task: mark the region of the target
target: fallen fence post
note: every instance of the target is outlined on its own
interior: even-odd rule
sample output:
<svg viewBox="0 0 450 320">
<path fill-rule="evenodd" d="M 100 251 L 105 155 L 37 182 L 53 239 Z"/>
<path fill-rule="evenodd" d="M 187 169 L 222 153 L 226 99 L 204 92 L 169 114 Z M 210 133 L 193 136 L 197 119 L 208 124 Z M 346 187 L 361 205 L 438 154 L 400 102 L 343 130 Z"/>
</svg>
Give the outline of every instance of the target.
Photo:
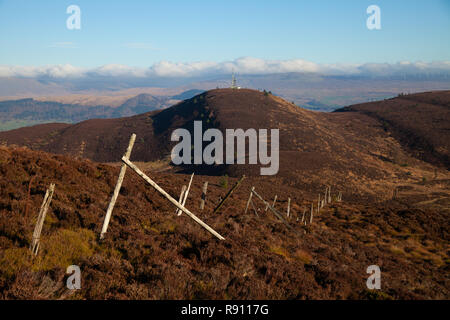
<svg viewBox="0 0 450 320">
<path fill-rule="evenodd" d="M 31 252 L 36 256 L 38 253 L 40 242 L 40 237 L 47 212 L 49 207 L 52 200 L 53 195 L 55 187 L 55 184 L 51 184 L 44 197 L 40 210 L 36 224 L 33 234 L 32 243 L 30 247 Z"/>
<path fill-rule="evenodd" d="M 203 210 L 204 210 L 205 203 L 206 199 L 206 195 L 208 186 L 208 182 L 205 182 L 203 186 L 203 188 L 201 198 L 200 209 Z"/>
<path fill-rule="evenodd" d="M 185 193 L 184 194 L 184 198 L 182 203 L 181 203 L 183 207 L 184 207 L 187 200 L 188 195 L 190 190 L 194 175 L 194 172 L 191 176 L 189 184 Z M 182 213 L 181 210 L 177 209 L 177 213 L 179 217 Z"/>
<path fill-rule="evenodd" d="M 179 199 L 178 203 L 179 201 L 181 204 L 184 198 L 184 195 L 186 191 L 187 188 L 186 185 L 183 185 L 181 191 Z M 177 207 L 176 214 L 177 214 L 179 209 Z"/>
<path fill-rule="evenodd" d="M 113 195 L 110 201 L 104 221 L 102 229 L 100 236 L 101 241 L 104 237 L 107 231 L 110 219 L 118 196 L 122 185 L 127 168 L 128 167 L 124 164 L 123 164 L 120 171 Z M 129 159 L 135 142 L 136 136 L 136 134 L 132 134 L 131 138 L 130 139 L 128 147 L 124 156 L 128 159 Z"/>
<path fill-rule="evenodd" d="M 219 239 L 224 240 L 226 239 L 223 237 L 213 229 L 184 207 L 156 183 L 141 171 L 137 166 L 130 162 L 128 158 L 124 157 L 123 156 L 122 160 L 126 165 L 132 169 L 141 177 L 148 183 L 165 197 L 177 207 L 181 210 L 187 215 Z"/>
<path fill-rule="evenodd" d="M 254 189 L 256 188 L 253 186 L 250 192 L 250 193 L 247 203 L 246 208 L 244 214 L 246 214 L 252 198 Z"/>
<path fill-rule="evenodd" d="M 219 204 L 216 208 L 213 213 L 217 213 L 225 202 L 229 197 L 239 186 L 244 179 L 245 179 L 245 175 L 244 174 L 241 178 L 226 195 Z"/>
</svg>

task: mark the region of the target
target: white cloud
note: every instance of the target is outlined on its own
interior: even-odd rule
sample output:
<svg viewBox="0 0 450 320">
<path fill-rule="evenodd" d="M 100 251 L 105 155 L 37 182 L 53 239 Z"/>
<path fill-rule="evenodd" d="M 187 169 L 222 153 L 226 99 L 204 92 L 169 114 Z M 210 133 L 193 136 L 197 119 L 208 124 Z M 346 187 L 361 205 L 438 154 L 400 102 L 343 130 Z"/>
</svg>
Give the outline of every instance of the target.
<svg viewBox="0 0 450 320">
<path fill-rule="evenodd" d="M 265 74 L 294 72 L 305 73 L 314 73 L 328 75 L 359 75 L 388 76 L 398 74 L 423 74 L 450 73 L 450 61 L 430 62 L 412 62 L 404 61 L 393 64 L 383 63 L 349 64 L 319 64 L 301 59 L 285 60 L 266 60 L 250 57 L 243 57 L 231 61 L 219 62 L 211 62 L 205 61 L 185 63 L 175 63 L 167 61 L 158 62 L 148 68 L 134 67 L 117 64 L 110 64 L 94 68 L 82 68 L 73 66 L 69 64 L 38 67 L 28 66 L 0 66 L 0 77 L 18 77 L 37 78 L 41 77 L 64 78 L 78 78 L 94 76 L 115 77 L 149 78 L 156 77 L 189 77 L 220 74 L 228 74 L 234 71 L 242 75 L 249 74 Z"/>
</svg>

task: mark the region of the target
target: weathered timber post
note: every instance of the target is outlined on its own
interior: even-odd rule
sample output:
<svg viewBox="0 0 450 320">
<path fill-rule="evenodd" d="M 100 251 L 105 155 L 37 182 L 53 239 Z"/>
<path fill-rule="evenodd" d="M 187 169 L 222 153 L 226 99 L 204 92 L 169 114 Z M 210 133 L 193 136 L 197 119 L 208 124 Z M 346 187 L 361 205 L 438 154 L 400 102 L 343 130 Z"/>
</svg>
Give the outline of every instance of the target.
<svg viewBox="0 0 450 320">
<path fill-rule="evenodd" d="M 245 175 L 244 174 L 241 178 L 226 195 L 222 201 L 219 204 L 216 208 L 213 213 L 217 213 L 225 202 L 231 195 L 239 186 L 244 179 L 245 179 Z"/>
<path fill-rule="evenodd" d="M 275 204 L 277 200 L 277 195 L 275 195 L 274 200 L 272 206 L 273 207 L 275 207 Z M 269 206 L 268 204 L 265 209 L 265 211 L 267 211 Z"/>
<path fill-rule="evenodd" d="M 103 239 L 107 231 L 110 219 L 118 196 L 122 185 L 123 181 L 127 168 L 128 167 L 124 164 L 123 164 L 120 171 L 113 195 L 110 201 L 104 221 L 100 237 L 101 241 Z M 131 138 L 130 139 L 128 147 L 124 156 L 128 159 L 129 159 L 135 142 L 136 136 L 136 134 L 132 134 Z"/>
<path fill-rule="evenodd" d="M 320 211 L 320 208 L 321 198 L 319 193 L 319 195 L 317 207 L 317 212 L 319 215 Z"/>
<path fill-rule="evenodd" d="M 310 224 L 312 224 L 314 211 L 313 212 L 313 208 L 314 204 L 312 202 L 311 207 L 310 220 Z"/>
<path fill-rule="evenodd" d="M 132 169 L 142 178 L 166 198 L 177 207 L 196 222 L 219 239 L 224 240 L 226 239 L 192 213 L 186 208 L 184 207 L 177 201 L 172 197 L 163 189 L 138 168 L 137 166 L 130 162 L 128 158 L 124 157 L 123 156 L 122 160 L 126 165 Z"/>
<path fill-rule="evenodd" d="M 203 210 L 204 210 L 205 203 L 206 199 L 206 195 L 208 186 L 208 182 L 205 182 L 203 186 L 203 188 L 201 198 L 200 209 Z"/>
<path fill-rule="evenodd" d="M 187 200 L 188 195 L 190 190 L 194 175 L 194 172 L 191 176 L 189 184 L 185 193 L 184 196 L 183 202 L 181 203 L 183 207 L 184 207 Z M 177 213 L 179 217 L 182 213 L 181 210 L 178 209 L 177 212 Z"/>
<path fill-rule="evenodd" d="M 287 213 L 287 217 L 290 218 L 290 208 L 291 198 L 288 198 L 288 202 Z"/>
<path fill-rule="evenodd" d="M 181 204 L 184 198 L 184 194 L 185 194 L 187 188 L 186 185 L 183 185 L 181 191 L 179 199 L 179 201 Z M 179 209 L 177 209 L 176 212 L 177 215 Z"/>
<path fill-rule="evenodd" d="M 305 222 L 306 224 L 305 218 L 306 210 L 307 210 L 305 207 L 303 213 L 301 223 Z"/>
<path fill-rule="evenodd" d="M 250 201 L 250 202 L 254 211 L 257 217 L 258 216 L 259 218 L 258 212 L 256 211 L 258 211 L 254 204 L 253 200 Z"/>
<path fill-rule="evenodd" d="M 36 256 L 38 253 L 40 242 L 40 237 L 47 212 L 49 207 L 52 200 L 53 195 L 55 187 L 55 184 L 51 184 L 44 197 L 40 210 L 36 224 L 33 234 L 32 242 L 30 248 L 31 252 Z"/>
<path fill-rule="evenodd" d="M 255 187 L 253 186 L 250 193 L 246 206 L 246 208 L 244 214 L 246 214 L 251 201 L 253 194 L 254 189 L 255 191 Z"/>
</svg>

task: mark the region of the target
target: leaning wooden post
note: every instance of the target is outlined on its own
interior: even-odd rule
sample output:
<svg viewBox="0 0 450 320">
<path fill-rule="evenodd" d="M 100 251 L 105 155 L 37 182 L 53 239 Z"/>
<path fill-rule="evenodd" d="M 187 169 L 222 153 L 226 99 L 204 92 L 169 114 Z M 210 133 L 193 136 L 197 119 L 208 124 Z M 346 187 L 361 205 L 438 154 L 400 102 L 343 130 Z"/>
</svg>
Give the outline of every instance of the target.
<svg viewBox="0 0 450 320">
<path fill-rule="evenodd" d="M 288 198 L 288 202 L 287 213 L 287 217 L 290 218 L 290 208 L 291 198 Z"/>
<path fill-rule="evenodd" d="M 208 231 L 221 240 L 225 240 L 225 238 L 223 237 L 192 213 L 188 209 L 184 207 L 157 184 L 144 173 L 126 157 L 123 157 L 122 160 L 126 165 L 132 169 L 142 178 L 148 183 L 165 197 L 178 208 Z"/>
<path fill-rule="evenodd" d="M 272 207 L 276 207 L 275 206 L 277 199 L 277 195 L 275 195 L 274 200 L 272 206 Z M 267 211 L 269 207 L 269 205 L 267 205 L 265 209 L 265 211 Z"/>
<path fill-rule="evenodd" d="M 314 204 L 312 202 L 311 207 L 310 222 L 310 224 L 312 224 L 314 211 L 313 212 L 313 208 Z"/>
<path fill-rule="evenodd" d="M 36 224 L 33 234 L 32 242 L 30 247 L 32 254 L 37 255 L 39 248 L 40 241 L 40 237 L 47 212 L 49 207 L 52 200 L 53 195 L 55 187 L 55 184 L 51 184 L 44 197 Z"/>
<path fill-rule="evenodd" d="M 246 208 L 244 214 L 246 214 L 251 201 L 253 194 L 254 189 L 255 191 L 255 187 L 253 186 L 250 193 L 247 203 Z"/>
<path fill-rule="evenodd" d="M 182 204 L 183 208 L 184 207 L 187 200 L 187 199 L 191 186 L 194 175 L 194 172 L 191 176 L 189 184 L 186 191 L 184 195 L 184 198 L 181 204 Z M 178 209 L 177 212 L 179 217 L 182 214 L 181 210 Z"/>
<path fill-rule="evenodd" d="M 181 204 L 184 198 L 184 195 L 186 191 L 187 188 L 186 185 L 183 185 L 181 191 L 179 199 L 178 203 L 179 201 Z M 176 212 L 177 215 L 179 209 L 177 209 Z"/>
<path fill-rule="evenodd" d="M 234 186 L 226 195 L 224 198 L 219 204 L 216 208 L 213 213 L 217 213 L 220 209 L 224 203 L 231 195 L 239 186 L 244 179 L 245 179 L 245 175 L 244 174 L 241 178 Z"/>
<path fill-rule="evenodd" d="M 106 215 L 104 221 L 100 237 L 101 241 L 103 239 L 107 231 L 110 219 L 118 196 L 122 185 L 127 168 L 127 167 L 124 163 L 121 168 L 114 192 L 108 207 Z M 129 159 L 135 142 L 136 136 L 136 134 L 132 134 L 131 138 L 130 139 L 128 147 L 124 156 L 128 159 Z"/>
<path fill-rule="evenodd" d="M 206 199 L 206 195 L 208 186 L 208 182 L 205 182 L 203 186 L 203 188 L 201 198 L 200 209 L 203 210 L 204 210 L 205 203 Z"/>
</svg>

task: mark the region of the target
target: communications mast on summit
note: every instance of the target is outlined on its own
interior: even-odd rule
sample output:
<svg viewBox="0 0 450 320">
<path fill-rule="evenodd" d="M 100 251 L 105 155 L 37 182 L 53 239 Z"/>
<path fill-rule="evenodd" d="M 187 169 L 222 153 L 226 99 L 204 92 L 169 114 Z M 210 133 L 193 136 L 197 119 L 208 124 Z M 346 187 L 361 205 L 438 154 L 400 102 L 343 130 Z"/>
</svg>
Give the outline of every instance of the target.
<svg viewBox="0 0 450 320">
<path fill-rule="evenodd" d="M 235 74 L 233 71 L 232 78 L 231 89 L 239 89 L 242 87 L 238 87 L 236 84 L 236 79 Z"/>
</svg>

